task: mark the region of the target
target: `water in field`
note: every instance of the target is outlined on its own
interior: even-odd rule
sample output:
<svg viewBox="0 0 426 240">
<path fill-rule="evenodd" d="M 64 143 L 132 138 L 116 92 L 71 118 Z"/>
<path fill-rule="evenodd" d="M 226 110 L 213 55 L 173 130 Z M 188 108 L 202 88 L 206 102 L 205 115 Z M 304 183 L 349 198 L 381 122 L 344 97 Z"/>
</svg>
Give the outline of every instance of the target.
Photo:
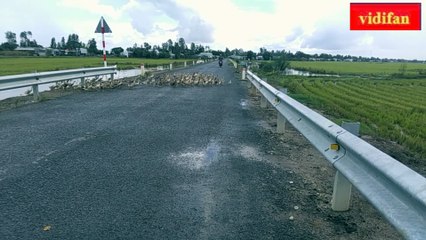
<svg viewBox="0 0 426 240">
<path fill-rule="evenodd" d="M 322 74 L 307 72 L 309 71 L 302 71 L 294 69 L 286 69 L 284 72 L 285 75 L 300 76 L 320 76 L 335 77 L 339 77 L 339 75 Z"/>
<path fill-rule="evenodd" d="M 29 87 L 24 87 L 26 88 L 21 88 L 2 91 L 0 91 L 0 100 L 6 99 L 11 97 L 24 96 L 28 94 L 26 93 L 32 89 L 33 88 Z M 141 74 L 141 70 L 139 69 L 131 69 L 127 70 L 119 70 L 114 76 L 115 79 L 119 79 L 123 78 L 136 76 Z M 49 91 L 51 86 L 55 86 L 55 83 L 51 83 L 49 84 L 39 85 L 39 92 Z M 81 80 L 77 79 L 79 80 L 73 80 L 74 84 L 79 84 Z"/>
</svg>

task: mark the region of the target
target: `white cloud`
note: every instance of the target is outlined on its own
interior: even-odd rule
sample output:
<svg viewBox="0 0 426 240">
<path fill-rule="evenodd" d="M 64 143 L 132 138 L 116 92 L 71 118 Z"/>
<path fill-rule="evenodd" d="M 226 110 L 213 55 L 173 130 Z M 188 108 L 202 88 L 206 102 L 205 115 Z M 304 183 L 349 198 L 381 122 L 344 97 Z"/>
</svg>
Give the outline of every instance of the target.
<svg viewBox="0 0 426 240">
<path fill-rule="evenodd" d="M 107 35 L 107 48 L 121 46 L 125 48 L 136 43 L 140 45 L 144 42 L 159 44 L 170 39 L 175 41 L 182 36 L 187 43 L 194 42 L 210 45 L 213 49 L 238 48 L 257 51 L 261 47 L 284 49 L 294 51 L 338 53 L 360 55 L 374 55 L 382 57 L 398 57 L 426 59 L 426 50 L 423 46 L 426 36 L 424 31 L 375 32 L 369 31 L 349 31 L 349 8 L 350 0 L 327 0 L 321 1 L 295 0 L 284 0 L 252 1 L 222 0 L 208 1 L 190 0 L 58 0 L 32 1 L 16 0 L 2 4 L 0 34 L 10 30 L 17 33 L 29 30 L 33 32 L 33 37 L 44 46 L 49 45 L 51 37 L 66 37 L 72 33 L 77 33 L 82 41 L 86 42 L 93 37 L 100 43 L 100 34 L 95 34 L 94 30 L 101 16 L 103 15 L 114 33 Z M 410 0 L 387 0 L 401 2 Z"/>
</svg>

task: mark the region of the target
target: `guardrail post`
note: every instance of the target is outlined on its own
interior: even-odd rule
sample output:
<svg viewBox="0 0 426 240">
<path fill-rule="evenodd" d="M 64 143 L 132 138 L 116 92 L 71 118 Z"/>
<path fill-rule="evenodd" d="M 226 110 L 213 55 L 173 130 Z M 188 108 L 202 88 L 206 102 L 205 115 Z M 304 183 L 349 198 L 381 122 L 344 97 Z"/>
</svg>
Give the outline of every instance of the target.
<svg viewBox="0 0 426 240">
<path fill-rule="evenodd" d="M 141 67 L 141 75 L 144 76 L 145 74 L 145 69 L 144 64 L 141 64 L 140 69 Z"/>
<path fill-rule="evenodd" d="M 39 101 L 40 97 L 39 92 L 38 84 L 36 84 L 32 85 L 32 87 L 33 97 L 34 101 Z"/>
<path fill-rule="evenodd" d="M 285 130 L 286 120 L 282 114 L 278 112 L 277 113 L 277 133 L 285 133 Z"/>
<path fill-rule="evenodd" d="M 343 174 L 336 170 L 336 172 L 334 183 L 333 193 L 332 200 L 332 209 L 335 211 L 348 211 L 350 206 L 351 192 L 352 185 Z M 359 129 L 360 123 L 353 123 L 343 122 L 342 127 L 353 134 L 357 136 L 359 135 Z"/>
<path fill-rule="evenodd" d="M 332 200 L 332 210 L 335 211 L 345 211 L 349 210 L 350 204 L 351 195 L 351 191 L 352 185 L 351 184 L 343 174 L 338 171 L 336 171 Z"/>
<path fill-rule="evenodd" d="M 185 60 L 184 65 L 184 67 L 187 67 L 187 62 Z"/>
<path fill-rule="evenodd" d="M 246 80 L 246 68 L 242 68 L 242 79 L 240 80 Z"/>
<path fill-rule="evenodd" d="M 250 89 L 249 92 L 251 95 L 257 95 L 257 90 L 256 86 L 252 83 L 250 82 L 252 81 L 247 81 L 248 87 Z"/>
<path fill-rule="evenodd" d="M 170 68 L 168 69 L 172 70 L 173 69 L 173 65 L 174 64 L 170 63 Z"/>
<path fill-rule="evenodd" d="M 114 74 L 112 74 L 114 73 L 110 74 L 111 78 L 111 80 L 114 80 Z"/>
<path fill-rule="evenodd" d="M 260 107 L 263 108 L 267 108 L 267 100 L 262 94 L 260 101 Z"/>
<path fill-rule="evenodd" d="M 286 88 L 279 88 L 279 91 L 287 95 L 288 93 L 288 89 Z"/>
<path fill-rule="evenodd" d="M 193 61 L 193 65 L 195 65 L 195 61 Z"/>
<path fill-rule="evenodd" d="M 253 87 L 254 87 L 251 82 L 252 81 L 247 81 L 247 88 L 250 89 Z"/>
<path fill-rule="evenodd" d="M 81 77 L 80 81 L 80 85 L 82 88 L 85 84 L 85 77 Z"/>
</svg>

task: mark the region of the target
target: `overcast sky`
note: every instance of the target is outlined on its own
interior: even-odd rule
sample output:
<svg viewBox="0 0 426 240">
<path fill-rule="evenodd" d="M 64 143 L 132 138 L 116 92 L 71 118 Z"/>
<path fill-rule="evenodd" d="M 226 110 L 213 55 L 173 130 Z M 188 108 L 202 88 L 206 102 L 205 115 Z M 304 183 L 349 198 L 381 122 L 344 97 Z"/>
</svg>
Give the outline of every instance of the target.
<svg viewBox="0 0 426 240">
<path fill-rule="evenodd" d="M 34 39 L 43 46 L 49 46 L 52 36 L 58 41 L 72 33 L 78 34 L 81 41 L 86 42 L 92 38 L 96 39 L 100 48 L 101 35 L 93 33 L 102 15 L 112 30 L 112 34 L 107 34 L 107 49 L 120 46 L 124 48 L 145 42 L 152 44 L 160 44 L 170 39 L 175 41 L 182 36 L 188 44 L 192 42 L 209 46 L 214 49 L 237 48 L 256 51 L 261 47 L 278 50 L 302 51 L 309 53 L 324 53 L 414 59 L 426 59 L 426 29 L 421 31 L 349 31 L 349 2 L 421 2 L 421 0 L 352 1 L 346 0 L 183 0 L 41 0 L 35 1 L 21 0 L 3 1 L 0 16 L 0 31 L 2 35 L 0 42 L 6 41 L 4 34 L 7 30 L 18 34 L 23 31 L 32 31 Z"/>
</svg>

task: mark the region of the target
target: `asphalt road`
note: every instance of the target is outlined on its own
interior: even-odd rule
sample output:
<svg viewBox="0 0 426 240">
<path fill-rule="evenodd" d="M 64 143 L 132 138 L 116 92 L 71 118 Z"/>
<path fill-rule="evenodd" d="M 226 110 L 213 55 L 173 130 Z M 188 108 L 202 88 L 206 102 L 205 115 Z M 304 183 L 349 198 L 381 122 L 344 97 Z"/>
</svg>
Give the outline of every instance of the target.
<svg viewBox="0 0 426 240">
<path fill-rule="evenodd" d="M 247 90 L 244 83 L 235 78 L 234 70 L 226 64 L 221 68 L 214 62 L 181 71 L 195 71 L 215 74 L 225 79 L 226 85 L 210 87 L 157 87 L 143 86 L 130 89 L 108 90 L 75 94 L 6 111 L 0 112 L 0 239 L 316 239 L 303 225 L 296 224 L 289 219 L 289 215 L 278 216 L 277 212 L 289 213 L 293 207 L 291 194 L 284 190 L 290 179 L 286 172 L 262 160 L 257 151 L 267 149 L 271 143 L 263 140 L 258 122 L 247 103 Z"/>
</svg>

